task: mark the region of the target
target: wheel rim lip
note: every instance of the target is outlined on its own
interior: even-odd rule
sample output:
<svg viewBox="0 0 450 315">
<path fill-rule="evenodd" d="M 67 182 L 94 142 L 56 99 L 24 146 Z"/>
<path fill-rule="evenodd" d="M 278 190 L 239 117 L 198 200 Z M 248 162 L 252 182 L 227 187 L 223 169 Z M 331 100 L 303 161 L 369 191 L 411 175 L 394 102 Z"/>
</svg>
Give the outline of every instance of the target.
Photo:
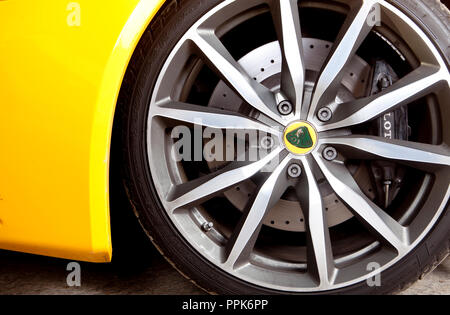
<svg viewBox="0 0 450 315">
<path fill-rule="evenodd" d="M 318 287 L 306 288 L 301 288 L 284 286 L 272 284 L 268 285 L 267 283 L 250 278 L 247 275 L 239 273 L 239 270 L 227 270 L 222 266 L 218 265 L 214 258 L 213 258 L 206 253 L 198 250 L 198 244 L 192 242 L 188 234 L 184 233 L 185 229 L 176 218 L 172 218 L 172 214 L 168 213 L 172 223 L 193 248 L 197 252 L 204 258 L 215 265 L 220 270 L 238 278 L 263 287 L 281 291 L 304 292 L 313 292 L 322 291 L 323 289 Z M 411 244 L 409 252 L 418 245 L 433 227 L 444 211 L 450 194 L 450 185 L 445 192 L 445 196 L 436 213 L 424 231 L 420 235 L 415 242 Z M 381 269 L 344 283 L 340 283 L 331 287 L 325 289 L 330 290 L 346 287 L 363 281 L 389 268 L 402 259 L 405 255 L 399 255 L 388 263 L 384 264 Z M 152 112 L 152 104 L 154 105 L 156 97 L 153 92 L 148 121 L 148 133 L 147 137 L 149 164 L 152 176 L 153 185 L 159 181 L 154 176 L 157 172 L 155 165 L 151 162 L 153 154 L 151 146 L 152 132 L 151 124 L 153 119 Z M 216 7 L 199 20 L 195 25 L 201 25 L 206 20 L 219 11 L 232 1 L 226 1 Z M 390 7 L 406 19 L 415 29 L 415 31 L 419 30 L 421 35 L 425 36 L 427 42 L 431 44 L 429 38 L 402 12 L 396 8 Z M 170 60 L 174 56 L 176 49 L 180 45 L 177 44 L 164 65 L 157 82 L 156 87 L 161 83 L 162 75 Z M 314 151 L 307 154 L 318 154 L 317 150 L 320 146 L 318 140 L 314 147 Z M 161 189 L 157 190 L 160 201 L 164 206 L 164 197 L 161 193 Z M 298 160 L 299 156 L 292 155 L 289 159 Z M 437 52 L 436 48 L 432 45 L 431 47 Z M 308 123 L 314 126 L 313 121 Z"/>
</svg>

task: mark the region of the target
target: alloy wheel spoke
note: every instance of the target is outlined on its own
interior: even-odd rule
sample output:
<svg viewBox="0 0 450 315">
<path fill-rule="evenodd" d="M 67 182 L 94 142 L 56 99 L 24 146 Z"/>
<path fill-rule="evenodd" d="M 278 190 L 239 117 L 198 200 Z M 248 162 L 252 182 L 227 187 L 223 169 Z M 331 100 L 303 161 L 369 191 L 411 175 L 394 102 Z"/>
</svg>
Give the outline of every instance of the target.
<svg viewBox="0 0 450 315">
<path fill-rule="evenodd" d="M 348 127 L 366 122 L 376 118 L 385 113 L 392 111 L 401 106 L 406 105 L 430 93 L 439 87 L 439 83 L 443 83 L 446 79 L 446 75 L 444 71 L 440 71 L 437 67 L 424 64 L 406 76 L 384 91 L 376 95 L 345 104 L 340 104 L 333 115 L 333 119 L 327 125 L 318 126 L 318 131 L 325 131 L 340 128 Z"/>
<path fill-rule="evenodd" d="M 282 55 L 281 91 L 292 103 L 295 108 L 294 116 L 300 120 L 301 109 L 303 98 L 303 94 L 305 79 L 305 69 L 303 53 L 301 28 L 300 25 L 298 2 L 297 0 L 275 0 L 271 9 L 274 22 L 280 44 Z"/>
<path fill-rule="evenodd" d="M 234 112 L 221 110 L 215 108 L 189 104 L 179 102 L 169 101 L 168 104 L 164 104 L 155 109 L 153 115 L 191 124 L 215 129 L 238 130 L 256 130 L 278 136 L 280 136 L 281 131 L 266 125 L 262 123 Z"/>
<path fill-rule="evenodd" d="M 450 149 L 445 145 L 433 145 L 407 141 L 395 140 L 391 140 L 379 137 L 369 136 L 349 136 L 345 137 L 324 138 L 320 143 L 332 145 L 339 149 L 347 158 L 360 159 L 367 159 L 380 158 L 394 160 L 425 171 L 431 171 L 437 168 L 450 166 Z"/>
<path fill-rule="evenodd" d="M 282 125 L 286 125 L 286 121 L 276 112 L 276 105 L 275 95 L 268 89 L 251 78 L 239 63 L 235 60 L 216 35 L 212 31 L 199 29 L 190 36 L 189 38 L 198 49 L 201 55 L 205 58 L 207 63 L 219 74 L 224 81 L 238 93 L 245 102 L 263 114 Z"/>
<path fill-rule="evenodd" d="M 297 192 L 306 220 L 306 229 L 308 237 L 308 268 L 319 280 L 321 289 L 325 289 L 332 285 L 335 268 L 333 257 L 325 208 L 323 203 L 323 199 L 321 195 L 315 178 L 312 171 L 310 161 L 305 157 L 301 157 L 306 178 L 306 183 L 301 182 L 297 187 Z"/>
<path fill-rule="evenodd" d="M 258 236 L 264 219 L 269 210 L 276 204 L 287 188 L 287 183 L 284 177 L 288 163 L 292 159 L 287 155 L 270 175 L 261 187 L 255 197 L 250 203 L 247 209 L 245 210 L 240 222 L 233 233 L 226 247 L 226 260 L 224 264 L 230 268 L 235 269 L 248 260 Z"/>
<path fill-rule="evenodd" d="M 351 174 L 343 163 L 337 162 L 327 162 L 316 152 L 314 156 L 323 174 L 335 192 L 350 208 L 350 209 L 360 221 L 367 226 L 367 228 L 379 236 L 380 240 L 388 243 L 397 250 L 398 254 L 402 254 L 406 252 L 408 248 L 408 229 L 402 226 L 395 220 L 368 198 L 361 190 Z"/>
<path fill-rule="evenodd" d="M 252 177 L 264 168 L 264 167 L 278 156 L 282 150 L 282 148 L 278 147 L 257 162 L 251 163 L 242 163 L 238 162 L 234 163 L 230 166 L 209 175 L 204 176 L 192 181 L 181 184 L 174 187 L 169 194 L 167 202 L 167 208 L 172 212 L 177 209 L 195 204 L 199 204 L 236 185 Z"/>
<path fill-rule="evenodd" d="M 344 25 L 323 68 L 317 81 L 309 110 L 308 119 L 312 121 L 320 107 L 334 103 L 340 83 L 344 74 L 344 69 L 356 52 L 373 27 L 368 21 L 369 15 L 377 1 L 366 0 L 361 2 L 361 6 L 352 8 L 347 19 L 344 23 Z"/>
</svg>

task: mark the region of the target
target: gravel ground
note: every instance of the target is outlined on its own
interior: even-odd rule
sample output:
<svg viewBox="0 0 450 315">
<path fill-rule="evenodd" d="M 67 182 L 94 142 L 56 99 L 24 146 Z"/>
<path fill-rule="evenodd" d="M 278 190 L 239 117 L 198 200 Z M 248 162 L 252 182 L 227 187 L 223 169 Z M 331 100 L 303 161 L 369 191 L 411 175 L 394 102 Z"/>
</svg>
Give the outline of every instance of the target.
<svg viewBox="0 0 450 315">
<path fill-rule="evenodd" d="M 156 251 L 152 250 L 145 258 L 140 258 L 140 263 L 131 265 L 126 261 L 115 261 L 111 264 L 102 264 L 104 265 L 81 263 L 81 288 L 69 288 L 66 283 L 66 278 L 69 273 L 66 269 L 68 261 L 15 253 L 0 251 L 0 294 L 62 294 L 66 295 L 77 294 L 167 294 L 179 294 L 196 295 L 204 293 L 176 272 Z M 433 272 L 401 294 L 450 294 L 450 259 L 448 259 Z"/>
<path fill-rule="evenodd" d="M 68 287 L 66 280 L 69 273 L 66 268 L 69 261 L 36 256 L 4 252 L 0 251 L 0 294 L 42 294 L 46 295 L 61 294 L 65 295 L 82 294 L 146 294 L 150 295 L 167 294 L 184 294 L 193 295 L 204 294 L 200 290 L 180 275 L 161 257 L 155 252 L 147 257 L 137 265 L 128 265 L 121 261 L 110 264 L 97 264 L 81 263 L 81 287 L 77 288 Z"/>
</svg>

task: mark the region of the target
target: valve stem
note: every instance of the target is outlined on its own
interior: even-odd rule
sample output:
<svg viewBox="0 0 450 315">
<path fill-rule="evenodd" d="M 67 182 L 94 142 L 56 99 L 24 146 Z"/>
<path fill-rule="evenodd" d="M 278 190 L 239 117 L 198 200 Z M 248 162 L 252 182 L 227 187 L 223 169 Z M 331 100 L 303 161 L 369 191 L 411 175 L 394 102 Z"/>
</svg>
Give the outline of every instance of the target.
<svg viewBox="0 0 450 315">
<path fill-rule="evenodd" d="M 384 183 L 385 199 L 385 207 L 386 209 L 389 205 L 389 201 L 390 195 L 389 196 L 390 191 L 390 187 L 392 183 L 391 181 L 385 181 Z"/>
</svg>

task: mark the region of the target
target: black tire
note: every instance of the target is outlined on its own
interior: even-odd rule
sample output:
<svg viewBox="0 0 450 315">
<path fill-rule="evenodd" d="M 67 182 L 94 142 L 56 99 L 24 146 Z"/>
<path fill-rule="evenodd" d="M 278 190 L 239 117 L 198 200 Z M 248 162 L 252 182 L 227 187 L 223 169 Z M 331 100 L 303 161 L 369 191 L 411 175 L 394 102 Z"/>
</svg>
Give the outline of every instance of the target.
<svg viewBox="0 0 450 315">
<path fill-rule="evenodd" d="M 169 0 L 162 8 L 144 34 L 134 54 L 126 74 L 119 98 L 115 127 L 117 132 L 113 140 L 116 147 L 121 147 L 123 151 L 122 172 L 124 184 L 135 213 L 146 233 L 164 257 L 187 278 L 209 293 L 240 295 L 276 294 L 285 293 L 256 286 L 238 279 L 220 270 L 206 260 L 190 246 L 173 225 L 162 207 L 152 182 L 147 160 L 146 127 L 149 102 L 155 81 L 168 54 L 185 31 L 205 13 L 218 4 L 221 0 L 191 0 L 181 1 Z M 431 271 L 448 256 L 450 247 L 450 212 L 448 206 L 427 237 L 401 261 L 382 273 L 382 286 L 369 288 L 365 282 L 327 293 L 338 294 L 388 294 L 404 289 L 427 273 Z M 410 16 L 433 39 L 449 63 L 450 57 L 450 16 L 448 10 L 437 0 L 393 0 L 392 3 Z"/>
</svg>

